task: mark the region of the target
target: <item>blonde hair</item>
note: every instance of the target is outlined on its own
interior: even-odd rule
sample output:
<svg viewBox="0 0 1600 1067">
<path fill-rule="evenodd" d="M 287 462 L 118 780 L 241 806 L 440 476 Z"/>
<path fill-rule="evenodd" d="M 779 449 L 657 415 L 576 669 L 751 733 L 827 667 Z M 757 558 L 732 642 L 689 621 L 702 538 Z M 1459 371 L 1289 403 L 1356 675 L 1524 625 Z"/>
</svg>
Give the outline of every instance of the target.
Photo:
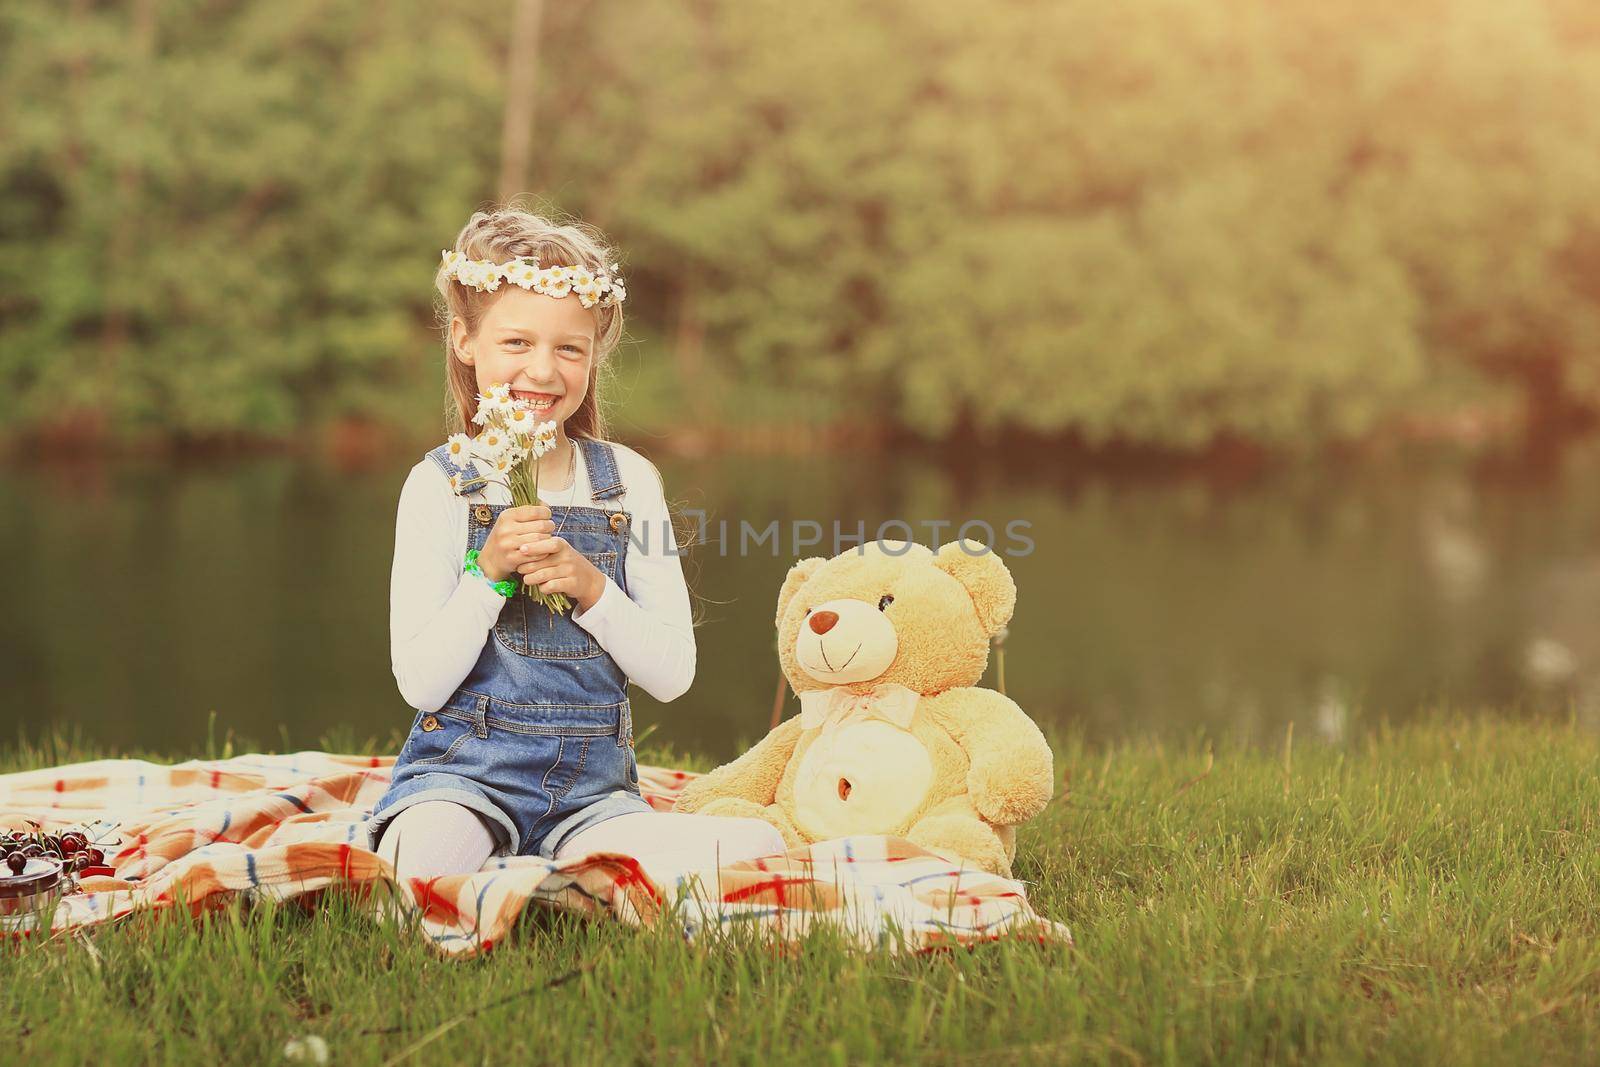
<svg viewBox="0 0 1600 1067">
<path fill-rule="evenodd" d="M 486 211 L 475 211 L 456 238 L 453 249 L 469 259 L 502 263 L 521 256 L 536 259 L 540 267 L 559 266 L 581 267 L 608 272 L 618 255 L 596 228 L 576 220 L 559 224 L 543 215 L 521 209 L 514 202 Z M 509 287 L 505 284 L 496 292 L 478 292 L 446 275 L 442 263 L 434 281 L 443 302 L 440 318 L 446 355 L 447 419 L 450 430 L 476 434 L 477 390 L 474 368 L 461 360 L 452 337 L 451 320 L 461 318 L 469 336 L 475 335 L 489 306 Z M 622 338 L 622 309 L 620 305 L 594 306 L 597 325 L 596 344 L 585 395 L 578 409 L 564 422 L 567 435 L 604 439 L 606 427 L 599 394 L 602 369 Z"/>
</svg>

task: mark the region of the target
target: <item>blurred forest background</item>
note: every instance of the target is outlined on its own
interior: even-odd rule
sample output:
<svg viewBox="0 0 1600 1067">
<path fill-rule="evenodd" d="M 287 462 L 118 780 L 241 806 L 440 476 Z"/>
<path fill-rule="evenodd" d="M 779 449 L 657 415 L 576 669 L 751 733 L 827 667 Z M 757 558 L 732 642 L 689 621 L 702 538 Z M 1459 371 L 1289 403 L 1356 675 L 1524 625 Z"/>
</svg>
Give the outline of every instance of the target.
<svg viewBox="0 0 1600 1067">
<path fill-rule="evenodd" d="M 984 5 L 925 0 L 454 2 L 437 0 L 23 0 L 0 9 L 0 431 L 50 430 L 61 443 L 286 439 L 338 426 L 440 428 L 443 356 L 433 329 L 431 271 L 471 209 L 515 191 L 599 225 L 624 248 L 631 308 L 620 403 L 634 424 L 653 432 L 823 438 L 829 430 L 989 439 L 1005 433 L 1188 450 L 1232 440 L 1292 451 L 1397 434 L 1497 441 L 1584 426 L 1600 406 L 1600 9 L 1592 0 L 1352 0 L 1329 5 L 1247 0 L 1004 0 Z"/>
<path fill-rule="evenodd" d="M 331 726 L 384 739 L 412 718 L 391 683 L 386 609 L 397 493 L 410 466 L 445 433 L 443 363 L 431 288 L 438 257 L 473 210 L 512 196 L 598 225 L 622 249 L 629 333 L 607 384 L 613 434 L 658 462 L 674 505 L 718 523 L 940 523 L 1025 521 L 1038 552 L 1008 559 L 1021 593 L 1006 648 L 1008 692 L 1035 718 L 1101 735 L 1207 732 L 1280 744 L 1287 728 L 1335 742 L 1362 722 L 1445 707 L 1573 714 L 1600 731 L 1600 470 L 1600 389 L 1600 5 L 1593 0 L 1000 0 L 979 6 L 947 0 L 15 0 L 0 5 L 0 448 L 0 555 L 14 560 L 0 630 L 0 734 L 64 724 L 104 743 L 189 749 L 215 726 L 284 745 L 314 743 Z M 690 694 L 666 708 L 634 691 L 636 721 L 668 743 L 726 759 L 768 727 L 778 685 L 772 599 L 795 555 L 833 553 L 833 545 L 744 555 L 705 541 L 686 556 L 701 666 Z"/>
</svg>

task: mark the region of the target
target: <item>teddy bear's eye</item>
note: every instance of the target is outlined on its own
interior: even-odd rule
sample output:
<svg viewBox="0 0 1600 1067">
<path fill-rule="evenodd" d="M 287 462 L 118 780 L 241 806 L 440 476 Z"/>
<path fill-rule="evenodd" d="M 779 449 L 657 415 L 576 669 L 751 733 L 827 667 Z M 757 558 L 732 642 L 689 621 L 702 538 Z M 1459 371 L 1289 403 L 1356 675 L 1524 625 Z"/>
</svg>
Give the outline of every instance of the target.
<svg viewBox="0 0 1600 1067">
<path fill-rule="evenodd" d="M 885 610 L 888 606 L 894 602 L 894 597 L 889 594 L 885 594 L 880 599 L 877 606 L 879 611 Z"/>
</svg>

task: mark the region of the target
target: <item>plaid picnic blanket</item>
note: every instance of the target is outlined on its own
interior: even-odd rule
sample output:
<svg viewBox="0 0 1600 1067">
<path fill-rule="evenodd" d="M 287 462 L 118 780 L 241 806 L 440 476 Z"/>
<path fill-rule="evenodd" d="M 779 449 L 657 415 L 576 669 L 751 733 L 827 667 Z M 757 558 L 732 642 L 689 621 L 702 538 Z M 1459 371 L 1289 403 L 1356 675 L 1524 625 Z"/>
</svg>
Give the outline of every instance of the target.
<svg viewBox="0 0 1600 1067">
<path fill-rule="evenodd" d="M 374 904 L 396 898 L 421 912 L 418 927 L 444 955 L 470 955 L 491 950 L 530 903 L 646 925 L 670 914 L 690 939 L 749 924 L 780 941 L 794 941 L 819 924 L 832 924 L 866 947 L 919 950 L 1016 936 L 1070 942 L 1066 927 L 1039 917 L 1028 905 L 1021 883 L 952 864 L 904 840 L 885 837 L 849 837 L 714 869 L 685 870 L 668 861 L 600 853 L 554 861 L 531 857 L 494 858 L 479 872 L 396 885 L 390 865 L 366 848 L 362 826 L 386 788 L 394 758 L 306 752 L 163 765 L 140 760 L 104 760 L 0 776 L 0 827 L 53 829 L 96 822 L 113 825 L 106 854 L 116 876 L 83 877 L 76 892 L 60 898 L 50 922 L 55 932 L 106 922 L 139 910 L 186 906 L 198 912 L 240 894 L 310 902 L 329 887 L 342 886 Z M 653 808 L 668 811 L 692 772 L 641 766 L 640 789 Z M 11 917 L 9 936 L 35 936 Z"/>
</svg>

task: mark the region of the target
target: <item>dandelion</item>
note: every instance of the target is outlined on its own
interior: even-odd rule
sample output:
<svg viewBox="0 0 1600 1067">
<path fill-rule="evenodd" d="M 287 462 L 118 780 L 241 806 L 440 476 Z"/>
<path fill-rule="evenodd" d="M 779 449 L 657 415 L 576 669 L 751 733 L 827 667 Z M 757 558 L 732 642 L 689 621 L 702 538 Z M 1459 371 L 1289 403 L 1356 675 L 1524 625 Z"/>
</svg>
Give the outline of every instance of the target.
<svg viewBox="0 0 1600 1067">
<path fill-rule="evenodd" d="M 311 1034 L 293 1038 L 286 1042 L 282 1050 L 283 1058 L 292 1062 L 322 1065 L 329 1063 L 329 1047 L 325 1039 L 318 1035 Z"/>
</svg>

